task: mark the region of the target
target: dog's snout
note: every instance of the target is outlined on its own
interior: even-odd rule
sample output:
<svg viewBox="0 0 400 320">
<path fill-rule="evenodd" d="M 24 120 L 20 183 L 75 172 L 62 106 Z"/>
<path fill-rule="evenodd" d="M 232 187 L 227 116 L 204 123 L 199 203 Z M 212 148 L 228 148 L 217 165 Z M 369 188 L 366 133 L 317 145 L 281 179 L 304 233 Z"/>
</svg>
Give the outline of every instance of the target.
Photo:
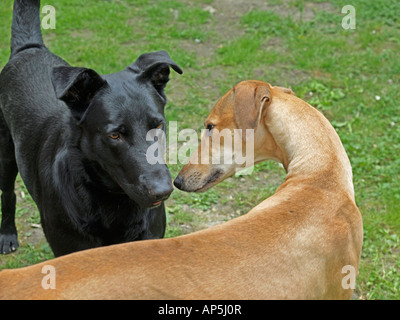
<svg viewBox="0 0 400 320">
<path fill-rule="evenodd" d="M 148 194 L 153 198 L 156 200 L 166 200 L 169 196 L 172 193 L 173 189 L 172 183 L 157 183 L 148 187 Z"/>
<path fill-rule="evenodd" d="M 181 175 L 178 175 L 174 181 L 174 183 L 175 187 L 181 190 L 182 188 L 183 183 L 183 179 Z"/>
</svg>

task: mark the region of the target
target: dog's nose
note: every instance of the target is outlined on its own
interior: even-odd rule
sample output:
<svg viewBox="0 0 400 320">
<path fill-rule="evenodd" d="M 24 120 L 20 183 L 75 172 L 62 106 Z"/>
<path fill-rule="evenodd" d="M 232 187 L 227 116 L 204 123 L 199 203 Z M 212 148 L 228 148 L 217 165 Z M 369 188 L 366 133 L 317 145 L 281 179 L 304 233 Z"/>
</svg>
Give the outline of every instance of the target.
<svg viewBox="0 0 400 320">
<path fill-rule="evenodd" d="M 150 188 L 149 188 L 148 192 L 151 197 L 158 200 L 166 200 L 173 191 L 173 187 L 171 183 L 159 183 Z"/>
<path fill-rule="evenodd" d="M 178 189 L 182 189 L 183 179 L 181 175 L 178 175 L 174 181 L 175 188 L 176 186 Z"/>
</svg>

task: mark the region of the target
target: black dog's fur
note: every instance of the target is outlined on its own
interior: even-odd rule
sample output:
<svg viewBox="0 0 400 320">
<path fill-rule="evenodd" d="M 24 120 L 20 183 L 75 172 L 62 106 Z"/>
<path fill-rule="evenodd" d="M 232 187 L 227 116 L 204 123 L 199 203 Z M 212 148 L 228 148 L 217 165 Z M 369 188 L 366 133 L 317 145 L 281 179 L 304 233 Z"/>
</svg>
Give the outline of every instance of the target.
<svg viewBox="0 0 400 320">
<path fill-rule="evenodd" d="M 14 183 L 18 171 L 39 209 L 44 232 L 53 252 L 57 256 L 88 248 L 136 240 L 164 237 L 165 228 L 165 210 L 162 201 L 168 198 L 173 189 L 169 172 L 165 164 L 150 165 L 146 160 L 146 149 L 155 142 L 146 140 L 146 133 L 153 128 L 165 128 L 164 107 L 166 103 L 164 88 L 169 79 L 169 67 L 182 74 L 180 68 L 165 51 L 143 54 L 131 65 L 121 72 L 101 76 L 91 69 L 72 67 L 45 47 L 42 40 L 39 14 L 40 0 L 16 0 L 14 4 L 10 60 L 0 75 L 0 186 L 2 192 L 2 220 L 0 232 L 0 253 L 8 253 L 17 249 L 18 245 L 15 223 L 15 202 Z"/>
</svg>

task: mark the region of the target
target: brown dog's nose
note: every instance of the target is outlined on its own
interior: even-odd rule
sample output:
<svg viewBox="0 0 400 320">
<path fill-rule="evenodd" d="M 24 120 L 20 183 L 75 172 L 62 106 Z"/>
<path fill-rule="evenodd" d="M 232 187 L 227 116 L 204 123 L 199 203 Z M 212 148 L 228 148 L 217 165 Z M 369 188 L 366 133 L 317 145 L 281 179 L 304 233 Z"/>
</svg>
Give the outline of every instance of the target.
<svg viewBox="0 0 400 320">
<path fill-rule="evenodd" d="M 175 187 L 176 187 L 181 190 L 182 188 L 183 180 L 181 175 L 178 175 L 174 181 L 174 183 Z"/>
</svg>

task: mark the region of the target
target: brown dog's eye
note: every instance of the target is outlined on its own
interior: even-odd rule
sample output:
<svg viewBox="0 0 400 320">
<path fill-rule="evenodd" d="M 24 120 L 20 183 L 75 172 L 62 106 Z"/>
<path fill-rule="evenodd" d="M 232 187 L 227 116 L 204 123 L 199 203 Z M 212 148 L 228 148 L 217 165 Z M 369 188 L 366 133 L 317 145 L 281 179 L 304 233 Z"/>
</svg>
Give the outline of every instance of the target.
<svg viewBox="0 0 400 320">
<path fill-rule="evenodd" d="M 115 133 L 111 133 L 109 136 L 111 139 L 116 140 L 120 140 L 120 136 L 119 133 L 113 132 Z"/>
<path fill-rule="evenodd" d="M 163 129 L 163 123 L 162 122 L 155 128 L 158 129 Z"/>
<path fill-rule="evenodd" d="M 206 136 L 210 137 L 212 135 L 212 131 L 211 133 L 212 129 L 216 126 L 214 124 L 210 123 L 206 125 L 206 131 L 207 129 L 206 134 Z"/>
<path fill-rule="evenodd" d="M 210 123 L 206 126 L 207 131 L 208 130 L 210 131 L 216 126 L 214 124 Z"/>
</svg>

